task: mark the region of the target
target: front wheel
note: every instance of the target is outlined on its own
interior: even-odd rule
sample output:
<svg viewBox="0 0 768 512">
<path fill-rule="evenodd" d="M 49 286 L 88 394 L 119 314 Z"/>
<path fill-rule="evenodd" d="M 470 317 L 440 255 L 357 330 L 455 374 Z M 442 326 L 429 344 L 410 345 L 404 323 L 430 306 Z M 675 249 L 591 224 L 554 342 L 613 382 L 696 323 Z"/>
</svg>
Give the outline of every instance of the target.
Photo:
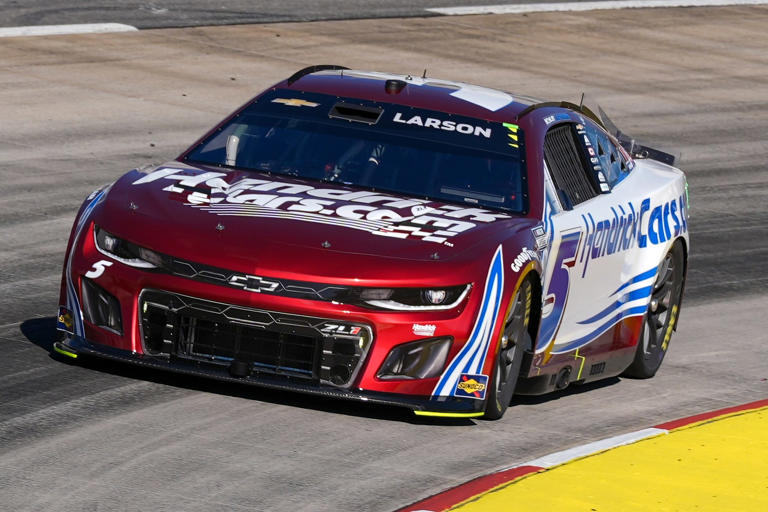
<svg viewBox="0 0 768 512">
<path fill-rule="evenodd" d="M 669 344 L 673 332 L 677 323 L 683 288 L 684 260 L 682 243 L 676 242 L 660 264 L 656 280 L 653 286 L 649 305 L 633 362 L 624 372 L 624 376 L 639 378 L 648 378 L 653 377 L 661 365 Z"/>
<path fill-rule="evenodd" d="M 513 396 L 519 375 L 525 350 L 530 350 L 532 344 L 528 329 L 532 297 L 532 284 L 527 278 L 520 286 L 514 298 L 507 317 L 497 353 L 494 375 L 489 387 L 484 418 L 492 420 L 500 419 L 507 409 Z"/>
</svg>

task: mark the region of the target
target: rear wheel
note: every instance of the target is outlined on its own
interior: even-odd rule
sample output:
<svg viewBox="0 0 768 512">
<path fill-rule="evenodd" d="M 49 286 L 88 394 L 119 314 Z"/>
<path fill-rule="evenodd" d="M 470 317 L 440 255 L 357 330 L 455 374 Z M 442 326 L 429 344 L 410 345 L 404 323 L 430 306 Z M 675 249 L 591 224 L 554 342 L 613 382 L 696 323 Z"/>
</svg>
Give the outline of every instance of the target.
<svg viewBox="0 0 768 512">
<path fill-rule="evenodd" d="M 510 404 L 517 382 L 525 350 L 529 350 L 532 344 L 528 329 L 532 297 L 532 284 L 527 278 L 520 286 L 514 298 L 507 317 L 497 353 L 494 374 L 490 383 L 484 418 L 494 420 L 501 418 Z"/>
<path fill-rule="evenodd" d="M 676 242 L 660 264 L 656 280 L 654 284 L 649 305 L 638 344 L 634 360 L 630 366 L 624 371 L 623 375 L 636 378 L 649 378 L 654 376 L 661 364 L 668 348 L 671 337 L 677 323 L 683 287 L 684 257 L 682 243 Z"/>
</svg>

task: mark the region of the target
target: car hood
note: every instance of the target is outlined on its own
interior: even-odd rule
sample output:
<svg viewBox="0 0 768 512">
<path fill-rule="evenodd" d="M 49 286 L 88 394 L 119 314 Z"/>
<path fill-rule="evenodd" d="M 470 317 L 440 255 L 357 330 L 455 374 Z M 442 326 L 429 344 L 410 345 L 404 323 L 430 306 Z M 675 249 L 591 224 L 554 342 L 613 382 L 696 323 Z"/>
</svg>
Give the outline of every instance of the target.
<svg viewBox="0 0 768 512">
<path fill-rule="evenodd" d="M 260 268 L 312 267 L 334 255 L 336 264 L 355 264 L 362 257 L 424 261 L 447 261 L 471 258 L 486 245 L 494 248 L 503 240 L 532 225 L 533 220 L 478 208 L 414 198 L 343 185 L 261 173 L 191 167 L 176 161 L 143 171 L 131 171 L 113 184 L 95 220 L 117 235 L 160 252 L 202 262 L 229 259 L 246 266 L 258 259 Z"/>
</svg>

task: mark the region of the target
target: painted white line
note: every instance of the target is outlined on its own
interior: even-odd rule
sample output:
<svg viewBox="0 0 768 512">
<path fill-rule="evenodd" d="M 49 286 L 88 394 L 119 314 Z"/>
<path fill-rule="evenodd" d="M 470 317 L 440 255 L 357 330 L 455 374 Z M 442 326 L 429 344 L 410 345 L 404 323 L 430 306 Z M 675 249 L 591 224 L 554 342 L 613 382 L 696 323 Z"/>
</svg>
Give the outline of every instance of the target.
<svg viewBox="0 0 768 512">
<path fill-rule="evenodd" d="M 601 440 L 581 446 L 547 455 L 543 457 L 525 463 L 520 465 L 527 466 L 536 466 L 544 468 L 548 468 L 568 462 L 573 460 L 617 447 L 633 443 L 646 438 L 668 433 L 668 430 L 654 428 L 645 429 Z"/>
<path fill-rule="evenodd" d="M 86 34 L 89 33 L 102 33 L 119 32 L 138 31 L 136 27 L 130 25 L 115 23 L 97 23 L 93 24 L 48 25 L 36 26 L 12 27 L 0 28 L 0 37 L 40 36 L 51 35 Z"/>
<path fill-rule="evenodd" d="M 568 12 L 613 9 L 643 8 L 678 7 L 711 7 L 749 5 L 768 5 L 768 0 L 608 0 L 607 1 L 573 2 L 508 5 L 469 6 L 461 7 L 430 8 L 425 11 L 446 15 L 500 14 L 513 14 L 543 12 Z"/>
</svg>

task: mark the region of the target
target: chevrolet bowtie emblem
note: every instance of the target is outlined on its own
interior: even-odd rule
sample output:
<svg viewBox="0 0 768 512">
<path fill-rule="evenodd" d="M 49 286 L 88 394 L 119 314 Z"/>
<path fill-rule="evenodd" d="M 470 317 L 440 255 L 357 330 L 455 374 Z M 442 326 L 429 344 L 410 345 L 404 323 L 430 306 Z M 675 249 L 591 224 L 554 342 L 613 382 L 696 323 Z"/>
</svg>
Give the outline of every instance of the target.
<svg viewBox="0 0 768 512">
<path fill-rule="evenodd" d="M 301 106 L 314 107 L 318 107 L 319 103 L 312 102 L 301 99 L 295 98 L 277 98 L 272 100 L 273 103 L 279 103 L 290 106 L 303 107 Z"/>
<path fill-rule="evenodd" d="M 258 276 L 244 275 L 233 275 L 228 280 L 230 285 L 243 288 L 245 291 L 258 292 L 256 293 L 265 292 L 273 292 L 280 286 L 279 282 L 266 280 Z"/>
</svg>

